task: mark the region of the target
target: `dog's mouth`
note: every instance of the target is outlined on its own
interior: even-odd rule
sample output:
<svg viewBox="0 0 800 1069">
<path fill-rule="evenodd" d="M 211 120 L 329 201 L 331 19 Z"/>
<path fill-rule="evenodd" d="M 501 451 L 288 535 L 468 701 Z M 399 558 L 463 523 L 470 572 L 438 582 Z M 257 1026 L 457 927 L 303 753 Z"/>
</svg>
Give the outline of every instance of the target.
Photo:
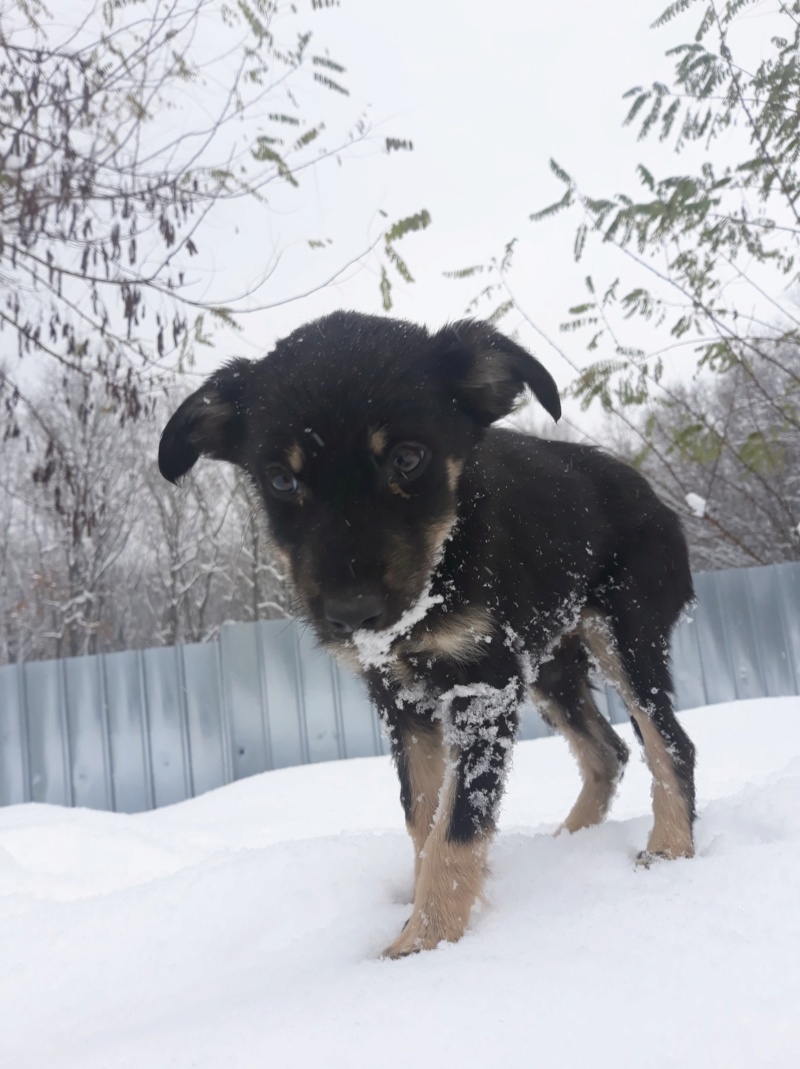
<svg viewBox="0 0 800 1069">
<path fill-rule="evenodd" d="M 394 638 L 407 634 L 411 627 L 441 598 L 430 594 L 428 582 L 419 594 L 402 598 L 392 594 L 387 596 L 377 592 L 362 592 L 327 597 L 323 596 L 317 597 L 309 607 L 308 615 L 324 642 L 343 643 L 366 647 L 374 637 L 377 643 L 391 642 Z"/>
<path fill-rule="evenodd" d="M 338 654 L 347 654 L 349 660 L 355 660 L 362 669 L 387 666 L 395 655 L 397 645 L 407 640 L 435 606 L 443 602 L 443 595 L 431 591 L 431 576 L 415 596 L 402 598 L 392 591 L 386 595 L 367 591 L 327 597 L 319 596 L 309 605 L 307 614 L 322 644 Z"/>
<path fill-rule="evenodd" d="M 358 629 L 352 633 L 352 643 L 361 666 L 365 669 L 387 667 L 393 659 L 393 648 L 397 642 L 409 637 L 413 630 L 429 613 L 432 609 L 444 601 L 442 594 L 433 594 L 428 587 L 419 598 L 393 623 L 382 628 L 366 629 Z"/>
<path fill-rule="evenodd" d="M 382 595 L 378 592 L 362 591 L 343 596 L 327 597 L 321 601 L 321 614 L 327 631 L 338 638 L 347 639 L 357 632 L 379 630 L 387 624 L 387 605 Z"/>
<path fill-rule="evenodd" d="M 309 567 L 298 586 L 309 619 L 323 645 L 353 652 L 364 667 L 379 665 L 387 660 L 398 641 L 409 637 L 412 631 L 444 597 L 433 592 L 445 545 L 455 526 L 455 518 L 451 516 L 431 528 L 422 544 L 415 547 L 401 539 L 395 539 L 380 569 L 359 568 L 355 561 L 351 562 L 361 574 L 357 583 L 331 585 L 315 578 L 313 567 Z"/>
</svg>

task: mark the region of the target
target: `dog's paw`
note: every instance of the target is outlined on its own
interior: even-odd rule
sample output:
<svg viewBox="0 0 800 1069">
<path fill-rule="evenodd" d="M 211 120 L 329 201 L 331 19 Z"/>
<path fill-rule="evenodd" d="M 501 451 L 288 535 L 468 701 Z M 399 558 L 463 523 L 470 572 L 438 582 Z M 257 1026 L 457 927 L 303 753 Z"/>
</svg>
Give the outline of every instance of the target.
<svg viewBox="0 0 800 1069">
<path fill-rule="evenodd" d="M 662 851 L 658 851 L 642 850 L 636 855 L 635 862 L 636 867 L 648 869 L 655 863 L 671 859 L 671 855 Z"/>
<path fill-rule="evenodd" d="M 653 864 L 665 861 L 673 860 L 679 858 L 690 858 L 694 856 L 694 851 L 687 851 L 673 852 L 665 850 L 651 850 L 647 849 L 640 852 L 636 857 L 635 863 L 637 867 L 649 869 Z"/>
<path fill-rule="evenodd" d="M 410 940 L 403 933 L 383 951 L 380 958 L 394 960 L 409 956 L 418 953 L 424 949 L 422 943 L 421 939 Z"/>
<path fill-rule="evenodd" d="M 385 949 L 381 957 L 392 959 L 402 958 L 423 951 L 435 949 L 441 942 L 456 942 L 464 933 L 464 925 L 449 925 L 445 931 L 445 926 L 438 924 L 424 912 L 414 910 L 397 939 Z"/>
</svg>

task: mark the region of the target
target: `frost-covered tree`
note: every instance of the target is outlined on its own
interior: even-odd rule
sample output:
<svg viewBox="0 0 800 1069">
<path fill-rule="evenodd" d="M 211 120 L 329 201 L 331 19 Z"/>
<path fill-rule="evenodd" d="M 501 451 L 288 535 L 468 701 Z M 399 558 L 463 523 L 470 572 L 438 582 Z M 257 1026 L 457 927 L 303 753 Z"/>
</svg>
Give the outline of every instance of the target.
<svg viewBox="0 0 800 1069">
<path fill-rule="evenodd" d="M 560 347 L 577 372 L 570 392 L 586 407 L 595 403 L 622 420 L 637 445 L 633 459 L 687 475 L 690 494 L 707 479 L 717 495 L 725 481 L 752 495 L 766 538 L 742 537 L 738 550 L 731 541 L 718 559 L 752 563 L 800 555 L 796 534 L 800 518 L 800 500 L 786 461 L 797 454 L 800 437 L 800 320 L 796 300 L 800 263 L 800 2 L 767 4 L 759 0 L 675 0 L 655 23 L 656 30 L 694 16 L 689 40 L 670 49 L 672 79 L 630 89 L 626 124 L 637 126 L 645 161 L 637 167 L 635 189 L 612 195 L 590 193 L 591 176 L 574 177 L 552 160 L 551 169 L 564 190 L 558 201 L 530 216 L 535 222 L 560 216 L 574 219 L 572 242 L 577 263 L 602 246 L 604 264 L 619 263 L 619 274 L 587 274 L 584 297 L 572 307 L 562 328 L 571 339 L 584 338 L 591 361 L 580 360 Z M 513 291 L 514 241 L 492 262 L 452 273 L 457 277 L 484 275 L 487 282 L 473 307 L 489 305 L 496 320 L 519 308 Z M 683 167 L 674 173 L 659 176 L 645 148 L 653 138 L 672 145 Z M 678 357 L 685 375 L 687 357 L 698 378 L 692 388 L 682 388 L 675 366 Z M 711 500 L 705 526 L 710 532 L 714 517 L 732 533 Z M 680 507 L 691 522 L 694 513 L 669 477 Z"/>
<path fill-rule="evenodd" d="M 705 376 L 690 385 L 676 386 L 668 400 L 654 403 L 647 412 L 646 424 L 651 446 L 643 457 L 639 444 L 628 437 L 631 451 L 662 492 L 684 515 L 695 568 L 735 567 L 800 559 L 800 530 L 794 520 L 800 509 L 800 437 L 789 428 L 775 426 L 772 403 L 752 388 L 748 376 L 738 367 L 723 376 Z M 761 377 L 769 398 L 779 397 L 791 389 L 791 382 L 778 366 L 763 369 Z M 783 351 L 780 362 L 800 373 L 800 351 Z M 701 410 L 714 432 L 699 434 L 694 411 Z"/>
<path fill-rule="evenodd" d="M 243 473 L 237 470 L 224 473 L 233 483 L 230 523 L 233 530 L 240 533 L 239 538 L 230 543 L 234 556 L 229 565 L 229 572 L 233 579 L 223 618 L 250 621 L 290 616 L 291 605 L 285 569 L 271 544 L 263 517 L 263 507 L 256 491 Z M 173 494 L 175 489 L 167 487 Z"/>
<path fill-rule="evenodd" d="M 14 433 L 20 398 L 28 394 L 33 371 L 54 362 L 47 375 L 66 369 L 104 379 L 107 404 L 131 420 L 146 408 L 148 371 L 189 363 L 196 346 L 237 325 L 239 315 L 294 297 L 282 275 L 283 247 L 271 239 L 273 211 L 300 213 L 306 194 L 325 182 L 332 161 L 345 162 L 353 145 L 372 137 L 365 110 L 351 102 L 344 69 L 311 32 L 333 4 L 321 0 L 301 9 L 267 0 L 95 0 L 75 7 L 60 0 L 0 1 L 0 331 L 8 355 L 0 385 L 4 434 Z M 329 235 L 307 232 L 299 239 L 309 257 L 324 257 L 325 271 L 314 274 L 318 288 L 361 257 L 377 256 L 384 304 L 391 304 L 391 279 L 412 277 L 397 247 L 404 235 L 429 225 L 426 211 L 417 211 L 381 228 L 358 249 L 337 254 Z M 246 280 L 221 269 L 213 257 L 220 238 L 245 211 L 248 228 L 264 235 L 258 258 Z M 413 147 L 406 139 L 384 136 L 374 143 L 388 156 Z M 365 219 L 351 222 L 361 234 Z"/>
<path fill-rule="evenodd" d="M 313 34 L 331 14 L 328 0 L 300 7 L 267 0 L 97 0 L 75 7 L 58 0 L 0 0 L 0 327 L 5 359 L 0 370 L 0 489 L 2 656 L 54 656 L 164 641 L 204 639 L 222 620 L 280 613 L 287 597 L 260 531 L 250 524 L 245 539 L 224 518 L 234 510 L 249 511 L 243 487 L 199 477 L 179 501 L 151 478 L 157 449 L 156 400 L 172 369 L 189 365 L 196 347 L 239 325 L 241 315 L 295 296 L 282 275 L 284 249 L 271 238 L 276 211 L 300 220 L 307 190 L 314 196 L 335 163 L 356 164 L 354 147 L 368 141 L 388 158 L 413 147 L 401 137 L 373 136 L 365 109 L 353 102 L 344 69 Z M 374 204 L 371 237 L 342 251 L 328 236 L 306 228 L 298 242 L 312 265 L 323 261 L 310 286 L 323 286 L 352 263 L 371 256 L 385 307 L 391 306 L 392 279 L 412 277 L 399 249 L 404 236 L 430 223 L 423 209 L 393 220 Z M 214 266 L 214 248 L 244 212 L 250 228 L 264 236 L 248 282 Z M 363 218 L 339 227 L 348 238 L 363 232 Z M 186 546 L 202 522 L 204 534 L 194 557 Z"/>
<path fill-rule="evenodd" d="M 221 625 L 229 621 L 252 621 L 288 616 L 288 596 L 284 574 L 268 538 L 252 489 L 240 475 L 220 467 L 209 467 L 192 475 L 178 493 L 166 483 L 151 461 L 142 473 L 145 499 L 143 521 L 144 527 L 138 540 L 145 573 L 141 591 L 148 604 L 149 614 L 140 613 L 155 629 L 135 640 L 136 645 L 204 641 L 216 635 Z"/>
<path fill-rule="evenodd" d="M 226 621 L 266 619 L 288 615 L 288 596 L 280 566 L 273 553 L 250 489 L 230 472 L 211 466 L 193 476 L 178 495 L 159 475 L 155 462 L 159 432 L 167 415 L 158 399 L 138 421 L 122 421 L 106 400 L 103 379 L 67 372 L 37 388 L 34 404 L 20 409 L 17 435 L 0 438 L 0 661 L 68 656 L 119 649 L 208 640 Z"/>
<path fill-rule="evenodd" d="M 134 422 L 122 420 L 107 402 L 105 386 L 98 378 L 65 372 L 40 391 L 33 406 L 27 407 L 17 426 L 18 433 L 2 440 L 3 481 L 0 485 L 0 514 L 7 529 L 7 574 L 16 576 L 16 594 L 6 591 L 16 609 L 16 652 L 20 657 L 45 640 L 54 655 L 63 656 L 92 652 L 108 643 L 137 588 L 133 574 L 124 588 L 116 584 L 115 566 L 125 552 L 136 525 L 140 501 L 140 468 L 139 439 Z"/>
<path fill-rule="evenodd" d="M 164 493 L 163 482 L 154 465 L 148 463 L 143 473 L 144 501 L 147 530 L 142 532 L 142 556 L 147 562 L 147 574 L 142 593 L 146 596 L 155 626 L 152 642 L 170 644 L 190 641 L 206 636 L 206 611 L 220 587 L 230 584 L 221 562 L 224 552 L 221 535 L 230 506 L 231 490 L 222 480 L 193 480 L 183 494 Z"/>
</svg>

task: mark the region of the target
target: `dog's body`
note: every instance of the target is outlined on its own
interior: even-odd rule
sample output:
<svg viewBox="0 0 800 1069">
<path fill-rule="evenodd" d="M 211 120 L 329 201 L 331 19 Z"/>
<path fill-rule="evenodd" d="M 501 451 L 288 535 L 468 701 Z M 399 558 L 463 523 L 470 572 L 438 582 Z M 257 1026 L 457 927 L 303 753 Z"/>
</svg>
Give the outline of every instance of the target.
<svg viewBox="0 0 800 1069">
<path fill-rule="evenodd" d="M 398 956 L 460 938 L 480 890 L 520 708 L 528 691 L 547 720 L 564 733 L 579 763 L 584 786 L 563 827 L 572 832 L 604 819 L 627 759 L 627 749 L 595 707 L 588 681 L 593 664 L 617 687 L 630 713 L 653 776 L 654 826 L 643 858 L 692 856 L 694 749 L 673 714 L 667 651 L 672 627 L 693 594 L 686 547 L 678 519 L 633 469 L 587 446 L 543 441 L 489 425 L 508 413 L 526 385 L 556 419 L 561 414 L 557 391 L 547 372 L 524 350 L 485 324 L 465 322 L 433 334 L 407 323 L 340 312 L 291 334 L 262 362 L 235 361 L 214 376 L 176 412 L 164 432 L 159 457 L 162 473 L 174 481 L 203 454 L 240 464 L 260 489 L 278 549 L 285 556 L 300 602 L 322 643 L 363 674 L 389 731 L 406 819 L 415 849 L 415 894 L 412 916 L 386 954 Z"/>
</svg>

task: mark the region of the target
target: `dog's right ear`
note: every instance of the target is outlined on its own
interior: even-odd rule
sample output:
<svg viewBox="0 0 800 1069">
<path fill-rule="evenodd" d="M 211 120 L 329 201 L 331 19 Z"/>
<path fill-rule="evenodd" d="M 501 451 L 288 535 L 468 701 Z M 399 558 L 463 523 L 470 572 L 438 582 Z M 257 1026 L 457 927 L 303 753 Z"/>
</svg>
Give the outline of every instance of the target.
<svg viewBox="0 0 800 1069">
<path fill-rule="evenodd" d="M 160 473 L 173 484 L 191 469 L 201 455 L 234 463 L 239 462 L 245 435 L 244 403 L 249 383 L 251 362 L 236 358 L 213 375 L 194 393 L 183 402 L 170 419 L 161 437 L 158 458 Z"/>
</svg>

